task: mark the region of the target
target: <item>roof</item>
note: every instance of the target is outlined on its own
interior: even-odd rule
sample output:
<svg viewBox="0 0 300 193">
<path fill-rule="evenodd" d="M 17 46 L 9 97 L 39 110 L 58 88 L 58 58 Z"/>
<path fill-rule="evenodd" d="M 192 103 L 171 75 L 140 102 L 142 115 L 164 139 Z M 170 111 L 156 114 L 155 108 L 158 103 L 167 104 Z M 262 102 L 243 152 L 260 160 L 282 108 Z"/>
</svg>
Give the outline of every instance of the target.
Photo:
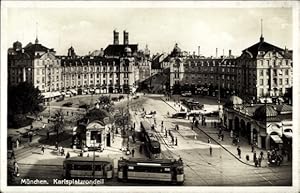
<svg viewBox="0 0 300 193">
<path fill-rule="evenodd" d="M 243 50 L 243 54 L 245 52 L 250 52 L 252 54 L 253 58 L 256 58 L 258 54 L 259 51 L 265 51 L 263 52 L 273 51 L 282 52 L 285 50 L 283 49 L 266 42 L 262 40 L 261 41 Z"/>
<path fill-rule="evenodd" d="M 101 157 L 97 157 L 93 158 L 93 156 L 89 157 L 71 157 L 64 160 L 68 162 L 71 161 L 83 162 L 88 161 L 92 162 L 94 158 L 96 162 L 112 162 L 112 160 L 108 158 Z"/>
<path fill-rule="evenodd" d="M 107 46 L 104 51 L 104 55 L 109 56 L 123 56 L 125 53 L 125 48 L 128 47 L 131 49 L 132 53 L 137 53 L 138 49 L 138 44 L 119 45 L 111 44 Z"/>
</svg>

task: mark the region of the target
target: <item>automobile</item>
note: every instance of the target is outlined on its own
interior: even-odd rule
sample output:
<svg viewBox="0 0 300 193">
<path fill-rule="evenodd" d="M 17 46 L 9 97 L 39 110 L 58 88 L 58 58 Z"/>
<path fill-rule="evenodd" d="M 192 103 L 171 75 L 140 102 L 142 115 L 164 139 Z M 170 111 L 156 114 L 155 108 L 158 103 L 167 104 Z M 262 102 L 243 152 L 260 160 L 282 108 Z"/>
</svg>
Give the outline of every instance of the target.
<svg viewBox="0 0 300 193">
<path fill-rule="evenodd" d="M 138 96 L 134 96 L 133 99 L 138 99 L 140 97 Z"/>
<path fill-rule="evenodd" d="M 114 101 L 119 101 L 119 98 L 117 97 L 112 97 L 111 100 Z"/>
<path fill-rule="evenodd" d="M 95 90 L 95 94 L 100 94 L 100 89 L 98 88 L 96 89 Z"/>
<path fill-rule="evenodd" d="M 57 102 L 63 101 L 64 100 L 64 96 L 63 95 L 59 97 L 56 101 Z"/>
<path fill-rule="evenodd" d="M 65 103 L 61 106 L 67 107 L 71 107 L 73 103 L 72 102 L 68 102 L 66 103 Z"/>
<path fill-rule="evenodd" d="M 124 99 L 124 97 L 125 96 L 121 95 L 119 96 L 119 100 Z"/>
<path fill-rule="evenodd" d="M 186 118 L 187 117 L 187 113 L 185 112 L 178 112 L 174 114 L 170 117 L 175 118 Z"/>
<path fill-rule="evenodd" d="M 192 95 L 191 91 L 187 91 L 185 92 L 184 92 L 180 95 L 184 97 L 192 96 Z"/>
</svg>

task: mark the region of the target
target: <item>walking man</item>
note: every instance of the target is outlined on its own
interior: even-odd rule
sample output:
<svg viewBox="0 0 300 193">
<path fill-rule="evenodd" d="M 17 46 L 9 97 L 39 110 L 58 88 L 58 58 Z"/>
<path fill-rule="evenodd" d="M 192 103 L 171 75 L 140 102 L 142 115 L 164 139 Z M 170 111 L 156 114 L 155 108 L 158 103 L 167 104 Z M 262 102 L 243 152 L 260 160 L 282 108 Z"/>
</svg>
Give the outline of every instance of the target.
<svg viewBox="0 0 300 193">
<path fill-rule="evenodd" d="M 262 159 L 263 161 L 264 157 L 263 159 L 263 154 L 264 154 L 262 150 L 260 153 L 261 160 Z"/>
<path fill-rule="evenodd" d="M 132 151 L 132 157 L 134 157 L 135 150 L 133 148 Z"/>
<path fill-rule="evenodd" d="M 175 141 L 175 146 L 179 145 L 178 144 L 178 141 L 176 136 Z"/>
<path fill-rule="evenodd" d="M 251 146 L 251 151 L 253 154 L 254 150 L 254 143 L 252 143 Z"/>
<path fill-rule="evenodd" d="M 211 141 L 210 138 L 208 138 L 208 142 L 210 145 Z"/>
<path fill-rule="evenodd" d="M 211 144 L 209 148 L 210 154 L 211 157 L 212 155 L 212 148 Z"/>
<path fill-rule="evenodd" d="M 256 153 L 254 150 L 253 157 L 253 161 L 256 162 L 257 158 Z"/>
<path fill-rule="evenodd" d="M 238 155 L 241 160 L 241 150 L 239 145 L 237 148 Z"/>
</svg>

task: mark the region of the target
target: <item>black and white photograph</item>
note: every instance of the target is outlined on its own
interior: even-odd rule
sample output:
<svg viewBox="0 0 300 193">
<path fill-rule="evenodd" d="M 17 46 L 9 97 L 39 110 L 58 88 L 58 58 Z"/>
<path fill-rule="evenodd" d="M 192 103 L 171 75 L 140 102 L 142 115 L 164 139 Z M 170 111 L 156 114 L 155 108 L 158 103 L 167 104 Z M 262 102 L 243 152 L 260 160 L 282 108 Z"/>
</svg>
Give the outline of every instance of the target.
<svg viewBox="0 0 300 193">
<path fill-rule="evenodd" d="M 4 1 L 1 5 L 1 191 L 8 192 L 36 191 L 45 192 L 53 189 L 57 191 L 128 192 L 238 192 L 299 192 L 298 143 L 299 131 L 297 99 L 299 69 L 298 65 L 299 41 L 299 1 L 241 2 L 158 2 L 116 1 L 112 2 L 86 1 Z"/>
</svg>

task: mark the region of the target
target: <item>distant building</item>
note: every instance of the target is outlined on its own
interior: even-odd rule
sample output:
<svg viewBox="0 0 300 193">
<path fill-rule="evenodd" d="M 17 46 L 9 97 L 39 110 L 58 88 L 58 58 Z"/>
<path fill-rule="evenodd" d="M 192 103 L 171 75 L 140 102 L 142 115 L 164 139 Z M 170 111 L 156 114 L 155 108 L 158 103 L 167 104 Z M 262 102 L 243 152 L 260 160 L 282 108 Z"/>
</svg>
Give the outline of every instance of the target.
<svg viewBox="0 0 300 193">
<path fill-rule="evenodd" d="M 293 72 L 292 63 L 292 53 L 286 49 L 283 49 L 268 43 L 264 41 L 264 37 L 261 37 L 259 42 L 250 47 L 243 50 L 242 54 L 237 60 L 238 65 L 237 78 L 237 93 L 242 97 L 251 96 L 256 99 L 267 97 L 283 97 L 287 90 L 287 89 L 292 87 L 292 76 Z"/>
<path fill-rule="evenodd" d="M 78 56 L 72 46 L 68 49 L 67 56 L 56 56 L 54 49 L 49 49 L 42 45 L 36 40 L 35 44 L 30 43 L 23 48 L 21 43 L 17 41 L 13 45 L 8 51 L 8 57 L 9 85 L 15 85 L 21 82 L 26 81 L 33 83 L 34 86 L 40 89 L 45 98 L 53 98 L 60 95 L 60 92 L 53 93 L 53 91 L 63 91 L 83 89 L 89 89 L 92 91 L 99 89 L 101 93 L 126 93 L 135 91 L 141 79 L 145 79 L 150 76 L 151 70 L 150 52 L 147 47 L 145 51 L 139 52 L 137 44 L 129 44 L 129 33 L 124 30 L 124 44 L 119 44 L 119 37 L 118 32 L 114 31 L 114 37 L 113 44 L 108 45 L 105 49 L 97 50 L 91 53 L 87 56 Z"/>
<path fill-rule="evenodd" d="M 20 83 L 26 81 L 33 84 L 36 87 L 43 93 L 58 91 L 61 89 L 61 67 L 60 60 L 55 54 L 54 49 L 50 49 L 46 47 L 39 43 L 38 39 L 36 39 L 34 44 L 30 43 L 23 47 L 21 43 L 17 41 L 13 44 L 13 48 L 8 49 L 8 85 L 16 85 Z"/>
<path fill-rule="evenodd" d="M 244 137 L 248 139 L 249 144 L 256 144 L 260 148 L 266 149 L 279 148 L 284 148 L 291 151 L 291 145 L 293 129 L 292 116 L 292 106 L 285 104 L 247 104 L 242 101 L 239 97 L 233 96 L 224 106 L 224 126 L 229 130 L 233 130 L 236 136 L 240 136 Z"/>
<path fill-rule="evenodd" d="M 170 90 L 173 92 L 177 90 L 190 90 L 194 94 L 201 93 L 216 96 L 220 87 L 221 97 L 229 96 L 235 94 L 248 101 L 253 101 L 262 102 L 266 99 L 282 99 L 292 86 L 292 76 L 293 72 L 292 57 L 292 51 L 280 48 L 264 41 L 263 36 L 258 43 L 243 50 L 242 55 L 237 58 L 233 57 L 230 49 L 228 56 L 217 57 L 217 49 L 216 52 L 216 57 L 206 57 L 186 54 L 176 45 L 170 54 L 161 61 L 159 60 L 163 55 L 158 55 L 153 58 L 153 72 L 155 68 L 158 72 L 165 68 L 170 68 Z"/>
</svg>

